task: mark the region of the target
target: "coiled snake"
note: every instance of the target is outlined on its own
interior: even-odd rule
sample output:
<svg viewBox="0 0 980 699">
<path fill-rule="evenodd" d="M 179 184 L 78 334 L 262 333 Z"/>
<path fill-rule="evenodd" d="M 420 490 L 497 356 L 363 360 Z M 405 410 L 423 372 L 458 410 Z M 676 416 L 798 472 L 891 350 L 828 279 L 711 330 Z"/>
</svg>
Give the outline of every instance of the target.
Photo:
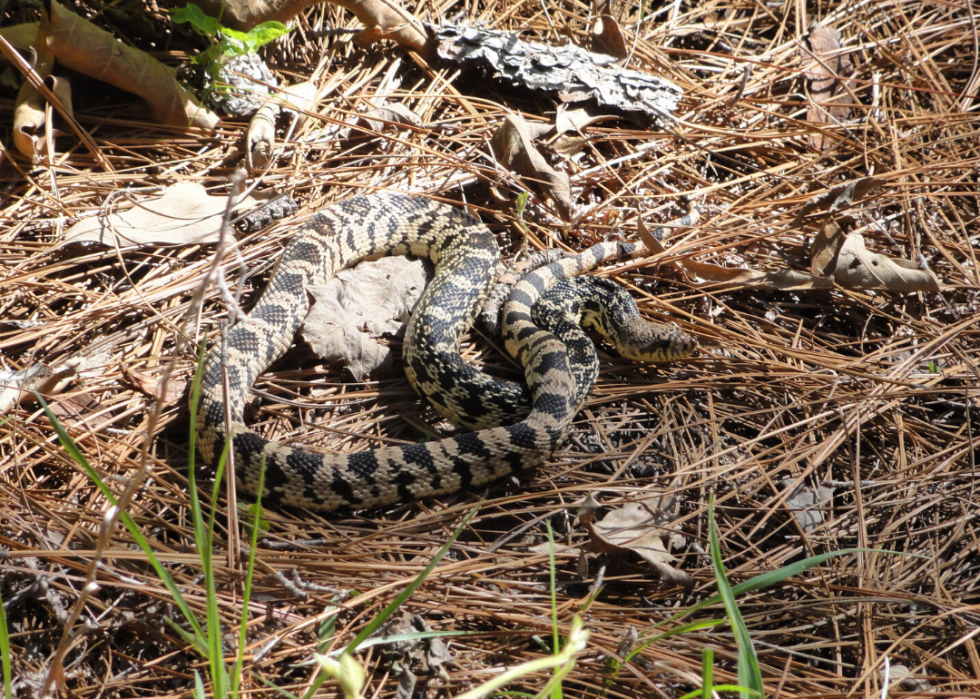
<svg viewBox="0 0 980 699">
<path fill-rule="evenodd" d="M 547 291 L 555 283 L 590 269 L 603 260 L 632 252 L 631 244 L 603 243 L 529 274 L 516 285 L 502 311 L 505 349 L 524 366 L 528 389 L 487 376 L 463 362 L 458 350 L 462 336 L 469 329 L 489 289 L 500 259 L 492 233 L 477 219 L 455 207 L 419 197 L 382 193 L 355 197 L 324 208 L 300 226 L 280 258 L 264 292 L 249 315 L 235 324 L 205 358 L 196 428 L 199 451 L 207 464 L 214 464 L 229 437 L 235 455 L 237 484 L 244 492 L 256 494 L 263 459 L 265 463 L 264 501 L 328 511 L 344 507 L 364 508 L 482 485 L 509 473 L 542 463 L 563 443 L 573 418 L 594 384 L 597 365 L 594 350 L 582 348 L 582 338 L 563 340 L 535 323 L 555 323 L 559 332 L 570 332 L 569 321 L 547 320 L 548 313 L 570 290 Z M 329 455 L 269 441 L 246 428 L 242 416 L 253 381 L 289 348 L 308 311 L 307 286 L 323 283 L 342 269 L 361 260 L 388 254 L 427 257 L 435 264 L 435 274 L 410 321 L 403 346 L 405 370 L 412 384 L 440 413 L 474 430 L 435 442 L 386 447 L 352 454 Z M 646 347 L 635 350 L 635 359 L 668 360 L 688 355 L 697 343 L 674 327 L 627 319 L 626 325 L 637 328 Z M 603 317 L 611 314 L 587 294 L 572 304 L 577 315 L 606 333 Z M 544 320 L 532 318 L 533 306 L 546 291 L 553 302 L 540 305 Z M 506 420 L 527 414 L 519 423 L 501 426 Z"/>
</svg>

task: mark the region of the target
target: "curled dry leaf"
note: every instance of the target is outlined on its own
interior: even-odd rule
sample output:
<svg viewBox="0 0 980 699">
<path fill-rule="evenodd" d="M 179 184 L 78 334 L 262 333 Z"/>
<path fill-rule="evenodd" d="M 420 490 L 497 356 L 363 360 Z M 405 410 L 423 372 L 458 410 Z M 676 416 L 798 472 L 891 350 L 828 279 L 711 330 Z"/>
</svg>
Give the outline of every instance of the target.
<svg viewBox="0 0 980 699">
<path fill-rule="evenodd" d="M 345 269 L 324 285 L 309 287 L 315 301 L 303 325 L 302 335 L 320 357 L 328 361 L 344 363 L 357 380 L 373 371 L 390 364 L 390 348 L 375 341 L 382 334 L 397 335 L 403 332 L 409 314 L 421 296 L 427 281 L 423 262 L 402 257 L 388 257 L 373 261 L 364 262 L 351 269 Z"/>
<path fill-rule="evenodd" d="M 612 56 L 620 60 L 624 59 L 630 54 L 625 38 L 617 21 L 610 14 L 604 14 L 599 16 L 592 30 L 591 43 L 592 51 Z"/>
<path fill-rule="evenodd" d="M 786 500 L 786 506 L 794 515 L 802 531 L 809 532 L 819 527 L 824 521 L 824 513 L 831 503 L 834 493 L 833 489 L 821 485 L 815 489 L 807 487 L 804 483 L 792 477 L 779 482 L 780 489 L 792 489 Z"/>
<path fill-rule="evenodd" d="M 275 125 L 276 119 L 281 110 L 293 115 L 295 122 L 290 132 L 294 133 L 305 123 L 306 113 L 315 110 L 319 90 L 314 82 L 308 81 L 282 88 L 277 97 L 266 99 L 250 120 L 246 138 L 247 165 L 250 171 L 260 171 L 269 166 L 275 149 Z M 292 106 L 283 106 L 283 102 Z"/>
<path fill-rule="evenodd" d="M 177 126 L 195 126 L 212 130 L 218 122 L 218 117 L 199 103 L 192 93 L 183 87 L 177 79 L 175 70 L 161 63 L 145 52 L 118 42 L 112 35 L 63 7 L 55 0 L 50 0 L 50 12 L 41 23 L 39 37 L 62 65 L 140 96 L 149 104 L 152 117 L 161 123 Z"/>
<path fill-rule="evenodd" d="M 595 123 L 606 120 L 619 118 L 615 115 L 605 114 L 591 114 L 587 108 L 581 106 L 575 107 L 570 107 L 566 104 L 560 104 L 557 110 L 555 122 L 555 127 L 556 134 L 561 135 L 567 133 L 580 133 L 587 127 Z"/>
<path fill-rule="evenodd" d="M 518 116 L 509 114 L 491 138 L 491 146 L 498 161 L 502 166 L 515 172 L 537 187 L 544 195 L 552 198 L 561 217 L 566 220 L 570 219 L 574 211 L 569 178 L 566 173 L 560 173 L 553 169 L 542 154 L 535 147 L 532 142 L 536 132 L 540 134 L 543 127 L 545 134 L 552 129 L 549 125 L 537 125 L 537 130 Z"/>
<path fill-rule="evenodd" d="M 770 288 L 780 290 L 796 290 L 832 288 L 834 284 L 833 279 L 820 278 L 804 272 L 781 268 L 765 270 L 755 270 L 748 268 L 729 268 L 688 258 L 672 262 L 673 266 L 683 273 L 694 286 L 713 286 L 717 285 Z M 642 217 L 638 217 L 638 230 L 641 238 L 651 253 L 658 254 L 666 252 L 665 246 L 650 231 L 643 221 Z"/>
<path fill-rule="evenodd" d="M 837 213 L 849 207 L 881 186 L 885 180 L 872 177 L 865 177 L 838 185 L 812 198 L 806 202 L 795 219 L 793 225 L 797 226 L 801 225 L 806 217 L 815 212 Z"/>
<path fill-rule="evenodd" d="M 14 25 L 6 27 L 0 27 L 0 35 L 15 48 L 20 49 L 36 49 L 36 40 L 38 32 L 38 22 Z M 6 67 L 10 65 L 5 56 L 0 52 L 0 66 Z M 35 68 L 37 67 L 36 62 L 34 62 Z"/>
<path fill-rule="evenodd" d="M 201 184 L 186 182 L 168 188 L 162 196 L 142 201 L 137 205 L 120 213 L 87 218 L 74 225 L 67 231 L 64 243 L 96 243 L 108 246 L 205 244 L 218 242 L 223 218 L 228 202 L 227 195 L 209 195 Z M 260 203 L 256 197 L 250 196 L 236 203 L 235 210 L 254 207 Z"/>
<path fill-rule="evenodd" d="M 246 165 L 251 172 L 261 171 L 270 166 L 275 148 L 275 121 L 280 109 L 278 104 L 270 100 L 263 104 L 250 119 L 249 125 L 246 135 Z"/>
<path fill-rule="evenodd" d="M 401 103 L 388 103 L 371 110 L 359 118 L 372 130 L 380 132 L 389 124 L 422 126 L 422 118 L 405 105 Z"/>
<path fill-rule="evenodd" d="M 22 400 L 33 396 L 34 392 L 50 397 L 59 393 L 76 379 L 102 375 L 111 350 L 105 347 L 100 351 L 83 350 L 73 355 L 56 365 L 48 366 L 38 363 L 18 371 L 7 369 L 0 370 L 0 414 L 5 414 Z"/>
<path fill-rule="evenodd" d="M 592 523 L 592 517 L 580 517 L 580 522 L 590 534 L 590 541 L 586 549 L 591 552 L 623 555 L 632 551 L 651 564 L 665 582 L 686 587 L 693 585 L 693 579 L 685 573 L 670 566 L 676 560 L 668 551 L 663 541 L 673 534 L 666 528 L 676 517 L 676 501 L 672 496 L 664 495 L 626 504 L 611 511 L 599 521 Z"/>
<path fill-rule="evenodd" d="M 25 79 L 19 91 L 15 106 L 13 121 L 13 138 L 15 147 L 35 164 L 41 162 L 43 153 L 47 148 L 47 140 L 44 134 L 45 112 L 45 100 L 37 87 Z M 37 41 L 38 33 L 38 25 L 18 25 L 22 30 L 12 33 L 12 38 L 5 32 L 4 37 L 14 46 L 23 50 L 29 50 L 33 53 L 31 65 L 41 79 L 53 81 L 48 85 L 66 108 L 71 114 L 70 88 L 65 80 L 52 80 L 51 74 L 54 64 L 54 55 L 48 50 L 45 41 Z M 32 39 L 29 44 L 24 44 L 28 39 Z M 50 134 L 52 140 L 56 134 Z"/>
<path fill-rule="evenodd" d="M 831 275 L 840 286 L 857 289 L 882 290 L 898 293 L 941 290 L 938 279 L 930 270 L 920 269 L 911 261 L 894 258 L 867 250 L 863 236 L 857 233 L 845 233 L 835 222 L 828 222 L 814 239 L 811 251 L 811 262 L 814 272 Z"/>
<path fill-rule="evenodd" d="M 164 388 L 162 377 L 154 376 L 128 369 L 124 369 L 124 374 L 126 378 L 135 388 L 151 398 L 162 402 L 166 405 L 174 404 L 182 397 L 187 386 L 187 381 L 170 379 Z"/>
<path fill-rule="evenodd" d="M 841 37 L 838 31 L 832 28 L 817 25 L 812 27 L 807 38 L 808 50 L 804 52 L 805 74 L 808 81 L 810 104 L 807 113 L 807 120 L 817 125 L 842 123 L 850 117 L 853 100 L 849 88 L 853 81 L 849 79 L 853 72 L 853 64 L 849 55 L 840 53 Z M 814 148 L 824 150 L 833 145 L 834 140 L 818 129 L 807 139 Z"/>
<path fill-rule="evenodd" d="M 29 82 L 25 81 L 21 86 L 15 106 L 13 124 L 13 139 L 16 147 L 24 155 L 31 158 L 32 163 L 51 162 L 54 154 L 48 152 L 49 136 L 52 143 L 54 138 L 64 133 L 54 128 L 50 134 L 46 134 L 46 101 L 41 93 Z M 50 90 L 61 103 L 68 114 L 73 114 L 70 83 L 63 78 L 49 75 L 44 79 Z"/>
</svg>

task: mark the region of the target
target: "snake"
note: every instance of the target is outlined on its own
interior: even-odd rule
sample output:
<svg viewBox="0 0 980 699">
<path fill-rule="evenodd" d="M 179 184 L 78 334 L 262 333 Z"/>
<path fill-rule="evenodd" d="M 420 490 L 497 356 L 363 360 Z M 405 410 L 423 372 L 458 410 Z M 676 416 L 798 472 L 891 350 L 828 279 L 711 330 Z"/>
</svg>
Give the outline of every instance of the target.
<svg viewBox="0 0 980 699">
<path fill-rule="evenodd" d="M 523 366 L 527 386 L 494 378 L 465 363 L 460 354 L 460 342 L 473 323 L 489 291 L 501 259 L 494 236 L 480 219 L 459 207 L 425 197 L 389 192 L 379 192 L 345 199 L 325 207 L 299 225 L 278 260 L 266 286 L 250 312 L 230 326 L 204 358 L 196 416 L 196 445 L 205 464 L 216 467 L 227 447 L 234 461 L 236 488 L 267 503 L 326 511 L 364 509 L 481 486 L 508 474 L 541 465 L 562 445 L 595 380 L 598 364 L 595 351 L 582 348 L 582 335 L 563 339 L 534 320 L 534 306 L 546 295 L 558 308 L 569 291 L 561 284 L 605 261 L 637 251 L 634 243 L 603 242 L 529 273 L 517 282 L 503 307 L 502 335 L 506 351 Z M 244 423 L 244 412 L 254 380 L 289 349 L 310 307 L 308 287 L 324 283 L 349 265 L 387 255 L 411 255 L 431 260 L 435 271 L 409 322 L 403 345 L 404 370 L 414 388 L 436 411 L 471 430 L 436 441 L 389 446 L 347 454 L 322 454 L 302 445 L 281 443 L 261 437 Z M 626 326 L 641 329 L 617 348 L 639 360 L 664 361 L 689 356 L 697 342 L 675 326 L 640 319 L 634 305 Z M 604 291 L 574 302 L 580 317 L 565 321 L 560 333 L 582 320 L 612 337 L 603 319 L 623 314 L 597 299 Z"/>
</svg>

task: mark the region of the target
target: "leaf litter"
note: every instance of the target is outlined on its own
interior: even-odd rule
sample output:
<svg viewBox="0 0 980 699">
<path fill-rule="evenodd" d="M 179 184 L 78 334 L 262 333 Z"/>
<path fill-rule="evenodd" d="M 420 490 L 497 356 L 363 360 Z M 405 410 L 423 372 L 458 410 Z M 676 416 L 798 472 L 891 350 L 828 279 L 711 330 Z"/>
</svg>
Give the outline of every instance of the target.
<svg viewBox="0 0 980 699">
<path fill-rule="evenodd" d="M 432 629 L 477 631 L 451 641 L 449 681 L 422 671 L 422 658 L 408 658 L 417 693 L 457 695 L 500 669 L 550 654 L 551 620 L 549 557 L 537 550 L 549 521 L 560 546 L 584 537 L 568 507 L 588 493 L 604 503 L 629 503 L 668 491 L 680 504 L 668 527 L 688 539 L 669 565 L 695 579 L 691 591 L 664 582 L 639 554 L 590 554 L 583 578 L 572 555 L 557 555 L 554 586 L 561 634 L 572 612 L 586 608 L 591 647 L 562 684 L 563 696 L 674 694 L 699 690 L 702 650 L 713 647 L 717 681 L 736 682 L 734 641 L 724 627 L 658 639 L 612 677 L 605 663 L 633 627 L 649 638 L 651 626 L 715 592 L 705 555 L 707 494 L 713 490 L 727 576 L 740 582 L 811 555 L 847 548 L 866 548 L 739 599 L 767 688 L 782 697 L 879 696 L 907 668 L 907 691 L 978 697 L 976 536 L 977 358 L 978 83 L 970 7 L 903 0 L 895 4 L 788 6 L 776 16 L 749 2 L 679 5 L 656 16 L 634 4 L 610 8 L 631 53 L 606 65 L 676 84 L 674 121 L 650 127 L 625 118 L 584 125 L 574 157 L 552 157 L 553 134 L 533 143 L 556 171 L 568 173 L 574 219 L 562 220 L 543 194 L 523 207 L 495 202 L 488 185 L 523 191 L 538 186 L 530 175 L 503 175 L 489 156 L 489 138 L 510 113 L 553 124 L 562 92 L 515 89 L 495 68 L 433 62 L 426 27 L 463 23 L 543 46 L 589 46 L 598 11 L 570 3 L 418 8 L 418 17 L 391 3 L 355 3 L 366 23 L 333 3 L 308 7 L 292 33 L 262 51 L 278 79 L 316 81 L 320 97 L 293 141 L 249 184 L 289 194 L 308 211 L 377 188 L 427 194 L 475 206 L 509 254 L 584 246 L 610 236 L 634 239 L 638 214 L 650 230 L 675 216 L 680 195 L 692 197 L 701 213 L 696 227 L 671 229 L 660 250 L 601 271 L 629 286 L 645 316 L 673 320 L 703 341 L 699 358 L 652 369 L 604 356 L 599 383 L 575 422 L 569 444 L 539 470 L 483 488 L 377 512 L 323 519 L 307 512 L 265 511 L 269 530 L 259 538 L 243 678 L 252 692 L 262 677 L 299 696 L 310 686 L 304 663 L 318 643 L 344 645 L 419 572 L 478 498 L 486 499 L 453 550 L 406 605 Z M 81 348 L 113 347 L 112 362 L 61 389 L 80 449 L 113 489 L 140 475 L 154 387 L 130 384 L 126 370 L 155 378 L 174 350 L 187 311 L 200 321 L 194 339 L 216 340 L 229 312 L 211 287 L 198 305 L 196 293 L 210 273 L 213 249 L 194 245 L 56 250 L 66 227 L 103 209 L 112 191 L 195 182 L 221 192 L 244 149 L 245 123 L 227 120 L 212 134 L 145 121 L 130 94 L 73 93 L 74 123 L 55 110 L 56 165 L 35 169 L 6 143 L 2 154 L 0 354 L 11 372 L 58 366 Z M 4 552 L 3 593 L 18 681 L 38 682 L 60 641 L 108 506 L 102 495 L 70 464 L 32 400 L 19 400 L 0 427 L 0 515 Z M 178 620 L 127 531 L 115 531 L 99 563 L 100 588 L 80 608 L 63 692 L 78 696 L 186 693 L 200 659 L 167 622 Z M 348 370 L 293 352 L 259 378 L 255 422 L 265 437 L 305 443 L 335 453 L 431 438 L 438 423 L 397 373 L 353 381 Z M 203 619 L 203 596 L 187 501 L 187 413 L 184 399 L 165 410 L 146 453 L 152 468 L 128 509 Z M 939 292 L 843 287 L 810 251 L 828 223 L 862 239 L 867 254 L 911 262 L 940 282 Z M 143 34 L 170 29 L 167 11 L 148 3 L 136 29 L 113 8 L 78 7 L 120 46 L 138 46 L 171 68 L 202 46 L 186 34 Z M 243 240 L 226 279 L 249 306 L 296 225 L 280 220 Z M 243 575 L 234 528 L 219 527 L 214 542 L 220 624 L 238 629 Z M 377 130 L 366 148 L 353 150 L 335 137 L 338 127 L 391 102 L 409 105 L 421 125 Z M 841 34 L 837 54 L 853 57 L 853 74 L 821 75 L 802 47 L 813 19 Z M 465 359 L 509 378 L 519 375 L 479 332 L 464 342 Z M 366 652 L 372 693 L 394 694 L 396 682 L 381 654 Z M 763 281 L 707 285 L 687 260 Z M 805 115 L 842 106 L 847 87 L 856 95 L 847 117 L 818 123 Z M 874 191 L 839 198 L 834 191 L 869 176 L 883 181 Z M 189 381 L 197 353 L 180 354 L 175 381 Z M 779 485 L 791 477 L 815 497 L 812 506 Z M 547 679 L 531 676 L 508 689 L 534 695 Z M 274 574 L 308 581 L 303 598 Z M 328 614 L 337 624 L 325 640 L 315 633 Z M 809 81 L 834 83 L 827 102 Z M 839 202 L 802 216 L 808 201 Z M 372 27 L 355 41 L 337 29 Z M 815 490 L 826 482 L 835 492 L 829 504 Z M 356 591 L 337 608 L 336 591 Z M 421 55 L 398 48 L 414 41 Z"/>
</svg>

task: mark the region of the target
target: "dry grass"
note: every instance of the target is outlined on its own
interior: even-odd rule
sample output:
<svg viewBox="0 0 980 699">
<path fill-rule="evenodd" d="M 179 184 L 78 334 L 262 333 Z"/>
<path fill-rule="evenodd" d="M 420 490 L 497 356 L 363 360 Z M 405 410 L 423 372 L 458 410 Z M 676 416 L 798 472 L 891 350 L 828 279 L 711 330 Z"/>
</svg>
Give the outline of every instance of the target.
<svg viewBox="0 0 980 699">
<path fill-rule="evenodd" d="M 808 233 L 790 225 L 805 200 L 843 181 L 871 174 L 886 180 L 875 199 L 857 209 L 871 248 L 927 264 L 947 286 L 940 294 L 695 289 L 667 265 L 636 265 L 622 275 L 650 314 L 668 313 L 703 340 L 699 358 L 656 370 L 609 359 L 567 447 L 538 471 L 486 490 L 345 517 L 273 510 L 259 546 L 244 679 L 253 690 L 275 696 L 257 677 L 300 694 L 312 675 L 308 661 L 331 598 L 350 591 L 331 643 L 344 644 L 419 572 L 479 496 L 487 499 L 458 544 L 405 608 L 435 629 L 480 631 L 452 642 L 448 677 L 427 674 L 409 657 L 428 696 L 450 696 L 544 650 L 531 639 L 550 637 L 547 557 L 529 552 L 548 518 L 563 540 L 579 538 L 570 507 L 589 492 L 606 505 L 671 488 L 683 503 L 678 527 L 689 539 L 678 564 L 699 581 L 693 592 L 664 587 L 639 561 L 593 559 L 582 578 L 570 553 L 557 558 L 559 615 L 566 626 L 601 575 L 603 588 L 585 616 L 594 636 L 565 689 L 568 696 L 589 697 L 604 691 L 605 663 L 631 628 L 642 630 L 715 590 L 705 550 L 707 497 L 714 490 L 728 573 L 735 582 L 816 553 L 860 546 L 908 554 L 852 554 L 741 602 L 771 697 L 877 696 L 885 658 L 929 680 L 937 696 L 980 696 L 978 507 L 978 291 L 980 112 L 979 14 L 967 4 L 902 0 L 810 6 L 737 0 L 666 6 L 641 26 L 631 66 L 664 74 L 686 90 L 677 131 L 643 131 L 623 121 L 603 123 L 581 163 L 570 165 L 578 203 L 589 211 L 575 227 L 563 226 L 543 203 L 532 199 L 527 218 L 531 247 L 582 246 L 631 220 L 639 208 L 658 221 L 678 215 L 677 195 L 691 194 L 707 213 L 702 227 L 676 241 L 669 252 L 738 267 L 804 266 Z M 177 330 L 210 263 L 212 248 L 64 252 L 56 244 L 66 223 L 102 208 L 107 196 L 124 188 L 194 180 L 224 191 L 245 127 L 228 121 L 213 139 L 144 123 L 128 95 L 97 90 L 76 97 L 77 116 L 117 172 L 107 174 L 84 148 L 64 139 L 57 168 L 36 169 L 9 157 L 2 170 L 0 317 L 34 325 L 0 327 L 2 358 L 11 368 L 56 364 L 76 353 L 99 357 L 100 368 L 53 398 L 91 462 L 120 492 L 138 466 L 153 402 L 128 382 L 126 371 L 158 375 L 174 350 Z M 300 146 L 265 177 L 260 188 L 288 190 L 308 210 L 377 187 L 430 193 L 474 204 L 510 251 L 524 245 L 510 206 L 494 201 L 488 185 L 520 190 L 486 158 L 487 139 L 507 109 L 547 118 L 554 103 L 471 73 L 430 68 L 388 45 L 364 52 L 313 33 L 355 21 L 336 8 L 320 5 L 267 58 L 284 76 L 308 76 L 325 55 L 320 81 L 334 86 L 306 133 L 327 129 L 382 97 L 410 105 L 426 126 L 385 133 L 354 152 L 335 138 Z M 25 402 L 0 427 L 0 568 L 21 696 L 32 696 L 62 635 L 96 545 L 107 503 L 70 461 L 37 407 Z M 187 696 L 200 661 L 162 620 L 177 617 L 167 593 L 121 528 L 105 549 L 100 584 L 66 639 L 67 697 Z M 265 400 L 254 421 L 263 432 L 343 451 L 363 449 L 382 439 L 418 440 L 419 407 L 401 373 L 361 384 L 299 349 L 260 379 L 257 389 L 304 406 Z M 150 453 L 151 472 L 129 508 L 203 619 L 203 599 L 186 498 L 188 411 L 182 399 L 165 407 Z M 823 153 L 809 146 L 800 46 L 807 27 L 816 18 L 840 30 L 856 64 L 854 119 L 825 129 L 834 145 Z M 734 680 L 735 640 L 726 626 L 653 644 L 605 688 L 612 697 L 673 697 L 692 688 L 704 646 L 716 648 L 720 681 Z M 555 41 L 555 31 L 582 41 L 589 13 L 579 2 L 513 3 L 426 5 L 418 12 L 436 22 L 457 16 Z M 820 528 L 801 532 L 777 483 L 791 477 L 836 488 Z M 251 300 L 293 226 L 288 220 L 250 238 L 243 246 Z M 241 607 L 242 567 L 221 529 L 215 549 L 223 621 L 233 629 Z M 376 649 L 365 653 L 373 693 L 390 698 L 398 685 L 391 659 Z M 212 336 L 227 315 L 212 288 L 191 340 Z M 115 20 L 106 23 L 140 43 L 165 26 L 165 16 L 149 13 L 140 32 Z M 476 335 L 465 352 L 477 362 L 508 367 L 491 343 Z M 198 44 L 178 33 L 163 58 L 175 61 Z M 175 381 L 189 379 L 195 364 L 191 349 L 179 355 Z M 307 596 L 298 596 L 274 576 L 301 579 Z M 635 8 L 622 7 L 623 25 L 635 28 Z M 0 109 L 9 124 L 13 98 L 6 92 Z M 541 677 L 514 690 L 535 691 Z"/>
</svg>

